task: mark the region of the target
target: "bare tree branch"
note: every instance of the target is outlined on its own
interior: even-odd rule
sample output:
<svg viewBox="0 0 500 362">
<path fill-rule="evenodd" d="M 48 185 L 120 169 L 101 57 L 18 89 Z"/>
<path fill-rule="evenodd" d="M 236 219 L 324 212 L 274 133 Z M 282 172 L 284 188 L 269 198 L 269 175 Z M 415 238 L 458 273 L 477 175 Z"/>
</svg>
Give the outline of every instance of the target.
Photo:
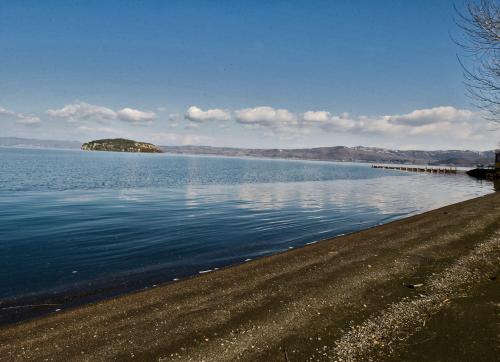
<svg viewBox="0 0 500 362">
<path fill-rule="evenodd" d="M 464 13 L 455 8 L 457 16 L 455 22 L 465 35 L 462 41 L 454 40 L 464 50 L 464 55 L 457 57 L 463 70 L 467 93 L 472 100 L 474 105 L 485 112 L 487 119 L 500 123 L 500 0 L 469 0 Z"/>
</svg>

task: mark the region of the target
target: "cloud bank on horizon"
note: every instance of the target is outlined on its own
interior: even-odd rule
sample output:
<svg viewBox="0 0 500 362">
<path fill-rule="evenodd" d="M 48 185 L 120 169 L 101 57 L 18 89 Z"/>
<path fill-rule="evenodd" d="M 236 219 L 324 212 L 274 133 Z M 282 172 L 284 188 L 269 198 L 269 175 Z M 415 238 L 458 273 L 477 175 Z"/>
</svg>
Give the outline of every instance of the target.
<svg viewBox="0 0 500 362">
<path fill-rule="evenodd" d="M 498 129 L 489 125 L 479 112 L 447 106 L 442 106 L 424 109 L 417 109 L 407 113 L 369 116 L 365 115 L 354 117 L 348 113 L 334 114 L 325 110 L 308 110 L 298 114 L 287 109 L 264 106 L 231 110 L 221 108 L 203 109 L 197 106 L 189 106 L 183 116 L 177 113 L 173 113 L 163 116 L 151 111 L 126 107 L 116 110 L 108 107 L 80 102 L 65 105 L 57 109 L 49 109 L 42 115 L 30 115 L 16 112 L 0 107 L 0 119 L 10 120 L 22 125 L 53 128 L 58 127 L 58 122 L 63 122 L 73 128 L 75 135 L 102 137 L 123 137 L 143 139 L 162 144 L 206 144 L 216 146 L 236 146 L 226 142 L 227 136 L 205 131 L 229 127 L 238 128 L 240 132 L 256 132 L 258 136 L 270 139 L 270 144 L 284 142 L 293 147 L 297 145 L 320 146 L 337 144 L 315 144 L 315 139 L 320 135 L 352 135 L 373 138 L 372 146 L 388 146 L 376 144 L 378 137 L 383 136 L 403 142 L 411 148 L 423 137 L 431 144 L 456 144 L 458 149 L 462 144 L 467 146 L 476 145 L 476 149 L 493 148 L 491 136 L 498 136 Z M 158 112 L 163 113 L 168 110 L 160 106 Z M 178 133 L 169 130 L 183 127 Z M 131 129 L 123 126 L 135 126 Z M 253 147 L 247 144 L 241 147 Z M 194 128 L 198 133 L 191 133 Z"/>
</svg>

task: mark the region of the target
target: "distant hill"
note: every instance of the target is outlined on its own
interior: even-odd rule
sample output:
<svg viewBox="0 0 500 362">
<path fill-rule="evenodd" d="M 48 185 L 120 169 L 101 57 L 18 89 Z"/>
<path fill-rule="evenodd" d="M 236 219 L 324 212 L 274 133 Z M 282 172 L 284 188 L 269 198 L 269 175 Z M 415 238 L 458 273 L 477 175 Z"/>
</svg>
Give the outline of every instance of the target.
<svg viewBox="0 0 500 362">
<path fill-rule="evenodd" d="M 158 148 L 167 153 L 180 154 L 215 155 L 229 156 L 275 158 L 356 162 L 379 163 L 390 163 L 455 166 L 472 167 L 478 164 L 490 165 L 494 163 L 494 151 L 445 150 L 441 151 L 395 150 L 371 147 L 348 147 L 342 146 L 301 149 L 260 149 L 199 146 L 159 146 Z M 81 142 L 73 141 L 43 140 L 8 137 L 0 137 L 0 147 L 18 147 L 78 149 L 82 146 Z"/>
<path fill-rule="evenodd" d="M 105 139 L 97 140 L 86 143 L 84 143 L 81 147 L 82 150 L 91 151 L 101 151 L 124 152 L 151 153 L 162 153 L 163 151 L 158 147 L 152 144 L 148 143 L 119 138 L 114 139 Z"/>
<path fill-rule="evenodd" d="M 51 140 L 29 139 L 25 138 L 9 137 L 0 137 L 0 147 L 7 147 L 40 148 L 46 148 L 69 149 L 80 149 L 82 143 L 78 141 L 69 141 Z"/>
<path fill-rule="evenodd" d="M 404 150 L 394 150 L 370 147 L 347 147 L 343 146 L 300 149 L 255 149 L 214 147 L 205 146 L 160 146 L 166 153 L 185 154 L 216 155 L 230 156 L 276 158 L 333 161 L 356 162 L 379 163 L 414 164 L 431 165 L 442 165 L 472 167 L 478 164 L 492 164 L 494 161 L 494 151 L 472 151 L 456 150 L 434 151 Z"/>
</svg>

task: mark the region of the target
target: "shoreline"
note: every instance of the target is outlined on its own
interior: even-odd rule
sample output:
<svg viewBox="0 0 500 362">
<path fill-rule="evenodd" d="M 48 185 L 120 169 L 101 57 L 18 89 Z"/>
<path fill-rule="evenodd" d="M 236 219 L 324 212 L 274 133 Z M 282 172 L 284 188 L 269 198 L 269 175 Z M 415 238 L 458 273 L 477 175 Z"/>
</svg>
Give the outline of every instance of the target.
<svg viewBox="0 0 500 362">
<path fill-rule="evenodd" d="M 234 155 L 234 156 L 219 154 L 187 153 L 180 153 L 164 151 L 163 154 L 173 156 L 185 156 L 218 158 L 222 158 L 250 160 L 267 160 L 290 161 L 308 161 L 316 163 L 336 163 L 346 165 L 356 165 L 369 166 L 377 164 L 386 165 L 415 166 L 426 166 L 430 168 L 449 167 L 455 167 L 461 171 L 465 171 L 474 168 L 474 165 L 466 166 L 461 166 L 453 164 L 432 165 L 405 163 L 389 163 L 361 160 L 341 160 L 327 159 L 305 158 L 281 157 L 272 157 L 245 155 Z"/>
<path fill-rule="evenodd" d="M 391 359 L 405 356 L 405 360 L 425 360 L 440 353 L 449 359 L 481 353 L 485 361 L 494 360 L 496 327 L 494 300 L 498 304 L 498 259 L 500 255 L 500 193 L 494 193 L 385 224 L 228 267 L 106 300 L 66 310 L 15 325 L 0 327 L 0 356 L 7 356 L 8 360 L 41 359 L 65 360 L 69 359 L 92 360 L 115 359 L 162 360 L 245 360 L 252 361 L 283 360 L 284 351 L 290 360 L 342 358 L 346 360 L 373 358 Z M 479 338 L 469 350 L 459 352 L 452 342 L 456 338 L 469 338 L 476 335 L 452 328 L 447 332 L 449 340 L 426 350 L 422 347 L 444 337 L 436 332 L 441 327 L 435 323 L 436 318 L 455 319 L 474 326 L 474 321 L 460 320 L 459 315 L 476 309 L 475 317 L 481 321 Z M 461 274 L 465 280 L 452 278 Z"/>
<path fill-rule="evenodd" d="M 310 161 L 316 163 L 331 163 L 359 165 L 368 166 L 376 164 L 389 165 L 414 166 L 426 166 L 430 168 L 449 167 L 455 167 L 464 171 L 472 169 L 476 166 L 472 164 L 466 166 L 454 164 L 440 164 L 436 165 L 407 163 L 391 163 L 375 161 L 359 160 L 338 160 L 330 159 L 308 158 L 280 157 L 244 155 L 229 155 L 219 154 L 197 153 L 184 153 L 164 151 L 162 153 L 155 153 L 165 155 L 174 156 L 222 158 L 252 160 L 267 160 L 290 161 Z M 76 148 L 37 147 L 15 146 L 0 146 L 0 149 L 22 149 L 29 150 L 76 151 L 83 152 L 83 150 Z M 140 152 L 129 152 L 105 151 L 107 152 L 123 154 L 130 153 L 138 153 Z M 158 146 L 162 148 L 166 146 Z M 147 153 L 140 153 L 143 154 L 149 154 Z"/>
</svg>

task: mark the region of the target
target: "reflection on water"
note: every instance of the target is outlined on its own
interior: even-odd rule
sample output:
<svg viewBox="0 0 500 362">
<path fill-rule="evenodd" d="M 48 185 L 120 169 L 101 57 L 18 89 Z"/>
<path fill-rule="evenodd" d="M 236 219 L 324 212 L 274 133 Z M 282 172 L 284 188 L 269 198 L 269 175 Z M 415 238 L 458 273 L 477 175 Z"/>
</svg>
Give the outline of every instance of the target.
<svg viewBox="0 0 500 362">
<path fill-rule="evenodd" d="M 338 180 L 334 182 L 307 182 L 291 184 L 280 183 L 270 184 L 245 184 L 238 187 L 238 197 L 242 202 L 236 207 L 257 210 L 276 210 L 291 207 L 299 207 L 304 210 L 351 210 L 361 206 L 364 210 L 372 209 L 381 214 L 393 214 L 402 213 L 409 214 L 442 206 L 463 200 L 464 198 L 483 195 L 485 190 L 491 190 L 491 184 L 481 184 L 472 179 L 460 176 L 454 176 L 411 174 L 406 174 L 405 178 L 385 176 L 377 179 L 365 180 Z M 224 196 L 218 193 L 219 198 Z M 451 188 L 454 192 L 450 193 Z"/>
<path fill-rule="evenodd" d="M 311 162 L 193 157 L 172 157 L 164 155 L 113 154 L 53 151 L 0 150 L 0 266 L 0 298 L 58 290 L 84 283 L 89 289 L 133 278 L 163 281 L 285 250 L 321 239 L 358 230 L 491 192 L 493 188 L 491 183 L 479 182 L 465 176 L 414 174 L 372 169 L 366 166 Z"/>
</svg>

